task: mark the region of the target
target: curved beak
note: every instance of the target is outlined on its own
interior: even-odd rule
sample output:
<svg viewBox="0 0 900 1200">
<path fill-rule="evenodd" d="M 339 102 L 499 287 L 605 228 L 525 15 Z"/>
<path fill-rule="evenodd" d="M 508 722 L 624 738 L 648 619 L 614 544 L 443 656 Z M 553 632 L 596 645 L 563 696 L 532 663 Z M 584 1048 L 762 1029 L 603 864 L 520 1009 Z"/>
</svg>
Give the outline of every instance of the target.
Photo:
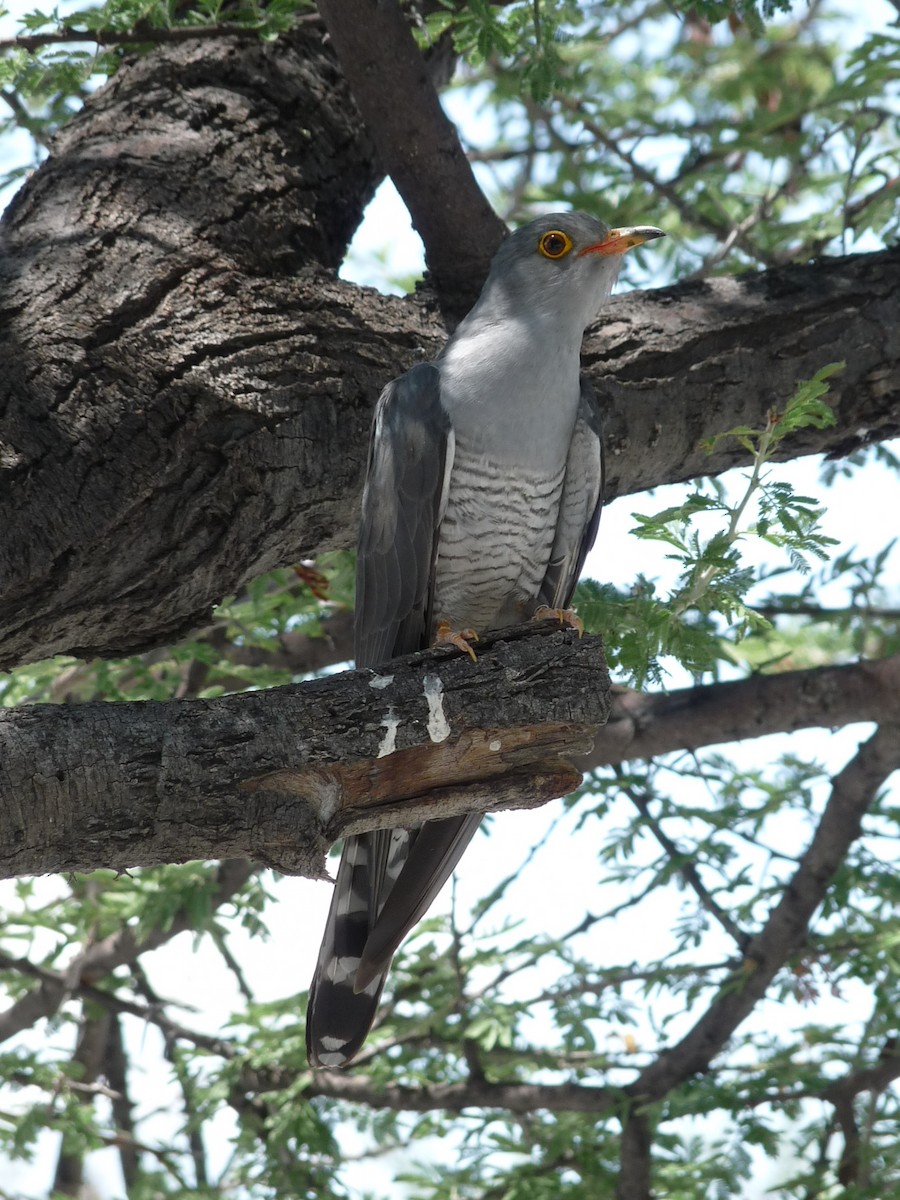
<svg viewBox="0 0 900 1200">
<path fill-rule="evenodd" d="M 603 241 L 586 247 L 579 251 L 579 257 L 587 254 L 594 253 L 604 255 L 619 255 L 634 247 L 642 244 L 647 241 L 666 236 L 664 231 L 654 227 L 646 226 L 637 226 L 613 229 L 609 230 L 607 238 Z"/>
</svg>

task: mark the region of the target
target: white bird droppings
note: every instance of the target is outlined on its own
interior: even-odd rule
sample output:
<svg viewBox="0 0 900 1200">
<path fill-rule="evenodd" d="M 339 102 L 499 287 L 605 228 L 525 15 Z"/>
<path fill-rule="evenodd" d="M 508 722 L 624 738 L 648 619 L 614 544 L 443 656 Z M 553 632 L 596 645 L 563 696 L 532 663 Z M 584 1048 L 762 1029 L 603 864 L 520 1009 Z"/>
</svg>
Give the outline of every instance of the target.
<svg viewBox="0 0 900 1200">
<path fill-rule="evenodd" d="M 392 706 L 388 711 L 381 723 L 386 731 L 379 746 L 377 757 L 381 758 L 389 755 L 395 751 L 397 731 L 400 724 L 400 720 Z"/>
<path fill-rule="evenodd" d="M 393 675 L 382 676 L 378 675 L 374 675 L 369 681 L 369 686 L 374 689 L 381 690 L 389 686 L 393 683 L 394 679 Z"/>
<path fill-rule="evenodd" d="M 444 703 L 442 682 L 438 676 L 432 675 L 425 675 L 423 682 L 423 689 L 429 713 L 428 718 L 427 729 L 430 740 L 436 743 L 441 742 L 450 736 L 451 730 L 444 711 Z"/>
<path fill-rule="evenodd" d="M 489 744 L 489 748 L 492 752 L 496 752 L 500 750 L 502 744 L 500 739 L 492 739 Z"/>
</svg>

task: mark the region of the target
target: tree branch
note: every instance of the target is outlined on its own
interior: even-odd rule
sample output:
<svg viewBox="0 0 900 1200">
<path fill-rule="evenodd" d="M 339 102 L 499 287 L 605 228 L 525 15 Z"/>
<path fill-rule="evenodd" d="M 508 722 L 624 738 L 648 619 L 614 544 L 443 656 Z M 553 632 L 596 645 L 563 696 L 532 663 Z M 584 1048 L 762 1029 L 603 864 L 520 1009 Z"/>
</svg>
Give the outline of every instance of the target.
<svg viewBox="0 0 900 1200">
<path fill-rule="evenodd" d="M 636 787 L 629 786 L 625 781 L 623 772 L 617 770 L 616 775 L 621 779 L 621 792 L 630 799 L 670 862 L 677 870 L 687 888 L 694 892 L 701 907 L 714 918 L 740 951 L 745 951 L 750 938 L 732 918 L 729 912 L 720 905 L 706 887 L 696 866 L 689 856 L 664 831 L 659 821 L 652 813 L 647 795 Z"/>
<path fill-rule="evenodd" d="M 127 1191 L 136 1188 L 140 1171 L 140 1154 L 135 1135 L 134 1106 L 130 1096 L 128 1073 L 128 1059 L 126 1055 L 119 1013 L 111 1012 L 110 1025 L 103 1068 L 103 1072 L 113 1093 L 111 1100 L 112 1116 L 117 1129 L 126 1134 L 118 1149 L 123 1178 Z"/>
<path fill-rule="evenodd" d="M 657 693 L 641 693 L 614 686 L 609 720 L 596 736 L 593 750 L 583 765 L 596 768 L 633 759 L 644 759 L 670 752 L 816 727 L 839 727 L 858 722 L 897 720 L 900 716 L 900 654 L 883 659 L 838 666 L 752 676 L 743 680 Z"/>
<path fill-rule="evenodd" d="M 848 619 L 895 622 L 900 621 L 900 608 L 886 607 L 866 603 L 841 607 L 830 607 L 785 596 L 754 606 L 755 611 L 768 618 L 804 616 L 820 622 L 837 622 Z"/>
<path fill-rule="evenodd" d="M 836 1121 L 844 1137 L 844 1146 L 837 1172 L 839 1181 L 846 1187 L 863 1185 L 866 1181 L 862 1176 L 865 1169 L 865 1146 L 856 1117 L 855 1103 L 862 1092 L 869 1092 L 875 1098 L 900 1076 L 900 1056 L 897 1052 L 896 1038 L 891 1038 L 884 1048 L 878 1062 L 873 1066 L 852 1072 L 832 1082 L 822 1090 L 821 1097 L 833 1105 Z"/>
<path fill-rule="evenodd" d="M 260 38 L 260 29 L 231 23 L 203 25 L 182 25 L 166 27 L 153 26 L 146 21 L 138 21 L 128 29 L 79 29 L 65 26 L 44 33 L 23 34 L 0 40 L 0 53 L 17 49 L 33 54 L 48 45 L 88 43 L 99 46 L 160 44 L 228 38 Z M 299 14 L 294 18 L 299 24 L 319 20 L 315 14 Z"/>
<path fill-rule="evenodd" d="M 92 1010 L 83 1005 L 77 1046 L 72 1058 L 72 1065 L 76 1068 L 72 1075 L 81 1083 L 94 1084 L 101 1073 L 106 1055 L 112 1017 L 106 1009 Z M 52 1191 L 60 1195 L 78 1196 L 83 1194 L 84 1178 L 84 1151 L 70 1149 L 63 1140 L 59 1148 Z M 78 1097 L 81 1104 L 89 1108 L 93 1106 L 95 1095 L 89 1091 L 83 1091 Z"/>
<path fill-rule="evenodd" d="M 0 962 L 41 979 L 38 987 L 22 996 L 0 1015 L 0 1043 L 31 1027 L 40 1019 L 51 1016 L 69 996 L 84 986 L 83 981 L 98 979 L 127 963 L 134 963 L 140 956 L 165 944 L 180 933 L 196 929 L 196 911 L 192 909 L 177 913 L 164 929 L 157 927 L 138 939 L 128 927 L 96 943 L 80 953 L 70 962 L 64 974 L 57 974 L 29 963 L 0 956 Z M 218 867 L 215 887 L 209 898 L 209 907 L 212 912 L 225 903 L 242 887 L 259 867 L 246 860 L 223 861 Z M 119 1004 L 116 1011 L 131 1011 Z M 91 998 L 100 999 L 91 993 Z"/>
<path fill-rule="evenodd" d="M 381 677 L 366 669 L 286 687 L 207 700 L 36 707 L 0 710 L 4 770 L 0 784 L 0 861 L 5 876 L 247 855 L 286 870 L 321 877 L 327 848 L 341 834 L 467 812 L 533 806 L 575 789 L 582 777 L 566 757 L 585 753 L 607 710 L 608 681 L 600 641 L 549 625 L 525 627 L 482 639 L 474 666 L 465 656 L 437 650 L 393 661 Z"/>
<path fill-rule="evenodd" d="M 585 341 L 584 364 L 606 402 L 607 495 L 621 495 L 746 464 L 746 455 L 733 440 L 725 439 L 710 456 L 701 447 L 702 438 L 745 424 L 757 427 L 770 407 L 780 408 L 794 395 L 797 385 L 827 363 L 844 360 L 847 368 L 833 379 L 828 401 L 835 411 L 838 424 L 829 430 L 801 430 L 784 441 L 775 457 L 783 460 L 817 452 L 838 458 L 873 442 L 900 435 L 900 342 L 891 323 L 900 319 L 900 249 L 880 254 L 821 260 L 738 277 L 704 280 L 615 298 Z M 871 282 L 868 303 L 862 296 Z"/>
<path fill-rule="evenodd" d="M 454 125 L 447 119 L 405 17 L 395 0 L 318 0 L 318 5 L 358 105 L 384 165 L 400 193 L 425 246 L 426 258 L 443 311 L 455 321 L 460 319 L 476 299 L 493 255 L 507 229 L 488 203 L 476 181 Z"/>
<path fill-rule="evenodd" d="M 620 1090 L 577 1084 L 552 1084 L 498 1083 L 476 1080 L 459 1083 L 428 1084 L 416 1086 L 391 1085 L 383 1086 L 363 1076 L 322 1070 L 314 1072 L 306 1093 L 310 1096 L 324 1096 L 393 1111 L 426 1112 L 437 1110 L 460 1112 L 468 1108 L 504 1109 L 516 1114 L 525 1114 L 541 1109 L 558 1112 L 569 1111 L 601 1115 L 613 1111 L 621 1100 Z"/>
<path fill-rule="evenodd" d="M 652 1200 L 651 1179 L 651 1155 L 652 1139 L 649 1119 L 645 1113 L 632 1107 L 624 1118 L 620 1156 L 620 1172 L 616 1186 L 616 1200 Z"/>
<path fill-rule="evenodd" d="M 689 1077 L 707 1069 L 729 1038 L 765 993 L 780 968 L 804 943 L 811 918 L 823 899 L 835 873 L 851 845 L 861 833 L 863 816 L 886 778 L 900 767 L 900 724 L 883 724 L 834 779 L 831 794 L 810 845 L 801 858 L 799 866 L 760 932 L 752 939 L 740 968 L 724 981 L 716 999 L 683 1039 L 669 1050 L 664 1052 L 625 1089 L 629 1095 L 644 1102 L 660 1099 Z"/>
</svg>

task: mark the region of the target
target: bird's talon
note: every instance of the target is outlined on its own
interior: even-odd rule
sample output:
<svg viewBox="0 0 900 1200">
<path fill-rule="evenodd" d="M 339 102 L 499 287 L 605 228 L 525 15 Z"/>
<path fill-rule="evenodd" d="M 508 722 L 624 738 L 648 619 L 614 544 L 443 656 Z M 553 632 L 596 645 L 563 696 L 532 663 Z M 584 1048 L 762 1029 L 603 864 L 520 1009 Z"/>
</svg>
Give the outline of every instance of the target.
<svg viewBox="0 0 900 1200">
<path fill-rule="evenodd" d="M 479 641 L 477 632 L 473 629 L 469 628 L 457 631 L 453 630 L 448 621 L 439 621 L 433 643 L 434 647 L 446 646 L 452 646 L 468 654 L 472 661 L 476 662 L 476 656 L 470 643 Z"/>
<path fill-rule="evenodd" d="M 530 620 L 539 621 L 549 619 L 554 620 L 577 631 L 579 638 L 584 635 L 584 623 L 573 609 L 560 609 L 542 605 L 536 609 Z"/>
</svg>

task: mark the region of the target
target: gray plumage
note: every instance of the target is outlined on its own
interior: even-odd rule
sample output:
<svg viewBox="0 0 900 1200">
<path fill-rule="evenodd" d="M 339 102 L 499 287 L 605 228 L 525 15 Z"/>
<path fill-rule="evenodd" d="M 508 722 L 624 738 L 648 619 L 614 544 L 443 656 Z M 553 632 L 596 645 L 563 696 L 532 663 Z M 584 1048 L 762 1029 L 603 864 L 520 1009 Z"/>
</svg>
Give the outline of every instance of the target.
<svg viewBox="0 0 900 1200">
<path fill-rule="evenodd" d="M 416 366 L 384 389 L 375 413 L 358 548 L 355 650 L 357 666 L 376 666 L 432 643 L 439 620 L 458 631 L 470 627 L 482 632 L 529 619 L 538 607 L 566 608 L 595 535 L 602 501 L 601 417 L 594 392 L 579 370 L 583 331 L 612 290 L 623 251 L 662 232 L 644 227 L 614 231 L 587 213 L 570 213 L 544 216 L 512 233 L 498 249 L 480 298 L 434 363 Z M 371 1025 L 394 952 L 443 886 L 481 821 L 478 815 L 428 823 L 414 831 L 391 830 L 346 839 L 308 1005 L 307 1044 L 311 1064 L 324 1067 L 342 1066 L 358 1052 Z"/>
</svg>

